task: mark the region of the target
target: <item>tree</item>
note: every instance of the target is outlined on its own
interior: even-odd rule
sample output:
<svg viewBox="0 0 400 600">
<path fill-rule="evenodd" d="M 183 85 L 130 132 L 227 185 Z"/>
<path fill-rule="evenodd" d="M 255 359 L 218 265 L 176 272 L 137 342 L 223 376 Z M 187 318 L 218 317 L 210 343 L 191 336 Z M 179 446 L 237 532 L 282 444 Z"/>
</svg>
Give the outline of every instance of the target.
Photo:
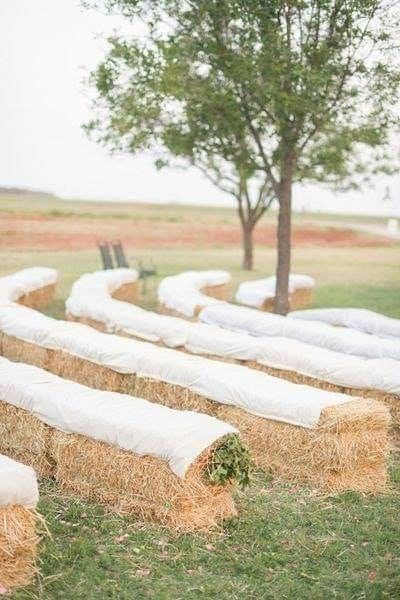
<svg viewBox="0 0 400 600">
<path fill-rule="evenodd" d="M 212 183 L 235 199 L 242 230 L 243 250 L 243 269 L 253 269 L 253 233 L 255 226 L 275 199 L 268 179 L 253 162 L 250 139 L 240 120 L 231 90 L 222 88 L 212 75 L 202 70 L 200 65 L 194 65 L 189 55 L 173 42 L 163 43 L 126 41 L 115 37 L 109 39 L 109 53 L 92 75 L 91 81 L 97 92 L 95 106 L 98 116 L 86 125 L 88 133 L 114 150 L 135 153 L 139 151 L 150 150 L 157 155 L 156 165 L 161 168 L 171 164 L 176 167 L 194 166 L 200 170 Z"/>
<path fill-rule="evenodd" d="M 288 282 L 291 258 L 291 222 L 293 185 L 297 182 L 317 181 L 345 187 L 358 186 L 372 173 L 389 170 L 388 150 L 393 127 L 399 124 L 396 113 L 399 84 L 396 38 L 399 23 L 398 2 L 390 0 L 109 0 L 104 3 L 111 10 L 118 8 L 128 17 L 143 19 L 149 29 L 146 45 L 114 38 L 110 53 L 97 72 L 97 89 L 111 118 L 103 128 L 100 120 L 91 124 L 92 129 L 102 129 L 103 141 L 122 134 L 120 118 L 133 134 L 132 150 L 155 140 L 176 155 L 193 156 L 193 164 L 203 165 L 220 182 L 223 165 L 230 168 L 241 196 L 246 197 L 244 188 L 263 190 L 269 199 L 275 197 L 279 204 L 276 312 L 286 314 L 288 310 Z M 137 86 L 143 96 L 128 93 Z M 120 69 L 120 58 L 125 61 L 126 71 Z"/>
</svg>

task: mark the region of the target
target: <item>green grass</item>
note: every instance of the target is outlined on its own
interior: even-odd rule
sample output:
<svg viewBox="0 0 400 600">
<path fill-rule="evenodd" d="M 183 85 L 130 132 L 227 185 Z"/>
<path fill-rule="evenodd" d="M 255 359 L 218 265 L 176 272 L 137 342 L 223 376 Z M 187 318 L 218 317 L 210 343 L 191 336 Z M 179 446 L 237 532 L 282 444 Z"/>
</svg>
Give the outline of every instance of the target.
<svg viewBox="0 0 400 600">
<path fill-rule="evenodd" d="M 84 503 L 64 496 L 50 480 L 42 482 L 39 510 L 44 515 L 50 534 L 44 534 L 40 552 L 40 575 L 35 584 L 13 594 L 16 600 L 40 599 L 53 600 L 133 600 L 147 598 L 158 600 L 237 599 L 369 599 L 398 598 L 400 586 L 400 548 L 398 518 L 400 511 L 400 459 L 392 458 L 390 491 L 377 497 L 348 492 L 334 497 L 321 495 L 305 488 L 290 486 L 266 476 L 257 475 L 249 489 L 238 496 L 239 516 L 212 534 L 175 536 L 159 527 L 109 514 L 95 504 Z M 317 278 L 315 306 L 363 306 L 400 317 L 400 247 L 378 248 L 303 248 L 294 250 L 294 271 L 308 273 Z M 74 280 L 82 273 L 100 268 L 96 251 L 63 252 L 0 252 L 0 275 L 31 265 L 55 266 L 61 275 L 57 298 L 46 312 L 61 319 L 64 313 L 64 301 Z M 154 258 L 160 277 L 189 268 L 223 268 L 231 271 L 236 284 L 250 275 L 240 269 L 240 249 L 210 247 L 176 250 L 154 248 L 140 252 L 140 258 Z M 260 277 L 273 272 L 275 255 L 272 250 L 259 247 L 256 252 L 256 268 L 250 277 Z M 155 281 L 141 300 L 144 306 L 155 307 Z"/>
</svg>

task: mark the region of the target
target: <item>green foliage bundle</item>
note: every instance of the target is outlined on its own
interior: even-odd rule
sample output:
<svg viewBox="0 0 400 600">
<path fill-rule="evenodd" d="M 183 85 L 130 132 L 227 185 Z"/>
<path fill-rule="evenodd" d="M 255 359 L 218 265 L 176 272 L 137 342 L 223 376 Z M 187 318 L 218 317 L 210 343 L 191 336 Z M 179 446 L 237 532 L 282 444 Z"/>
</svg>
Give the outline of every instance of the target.
<svg viewBox="0 0 400 600">
<path fill-rule="evenodd" d="M 214 453 L 212 461 L 207 466 L 207 470 L 206 474 L 209 480 L 214 484 L 218 484 L 222 485 L 230 481 L 235 481 L 243 489 L 249 485 L 251 463 L 249 451 L 247 447 L 241 440 L 239 436 L 234 434 L 226 436 Z"/>
</svg>

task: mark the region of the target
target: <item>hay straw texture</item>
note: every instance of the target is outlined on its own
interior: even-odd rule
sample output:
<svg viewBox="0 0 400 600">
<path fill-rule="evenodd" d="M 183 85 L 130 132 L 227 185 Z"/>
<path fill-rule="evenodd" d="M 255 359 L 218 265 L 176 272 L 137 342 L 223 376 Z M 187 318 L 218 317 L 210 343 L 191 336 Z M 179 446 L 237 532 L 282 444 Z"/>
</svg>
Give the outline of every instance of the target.
<svg viewBox="0 0 400 600">
<path fill-rule="evenodd" d="M 52 437 L 52 450 L 57 466 L 55 478 L 64 490 L 79 497 L 96 501 L 109 507 L 119 514 L 133 515 L 142 520 L 154 521 L 181 532 L 200 530 L 206 530 L 218 524 L 221 520 L 237 515 L 232 496 L 232 485 L 221 486 L 208 484 L 204 476 L 204 471 L 212 453 L 212 449 L 205 451 L 191 468 L 184 479 L 179 478 L 171 472 L 166 462 L 154 457 L 140 457 L 133 454 L 81 436 L 65 434 L 57 430 Z"/>
<path fill-rule="evenodd" d="M 38 546 L 38 537 L 36 533 L 37 516 L 34 510 L 25 507 L 20 505 L 13 505 L 9 506 L 0 506 L 0 585 L 9 590 L 18 587 L 28 585 L 34 577 L 37 571 L 35 566 Z"/>
<path fill-rule="evenodd" d="M 117 300 L 134 303 L 138 299 L 139 293 L 138 282 L 134 281 L 136 282 L 132 282 L 124 284 L 111 293 L 112 297 Z"/>
<path fill-rule="evenodd" d="M 25 438 L 14 439 L 12 445 L 1 446 L 1 451 L 10 456 L 23 456 L 25 463 L 38 468 L 38 449 L 45 442 L 42 454 L 50 458 L 53 468 L 51 473 L 64 490 L 79 498 L 92 500 L 106 506 L 115 512 L 159 523 L 178 531 L 194 531 L 214 527 L 220 520 L 237 515 L 233 498 L 234 484 L 211 485 L 205 476 L 205 471 L 218 444 L 216 444 L 204 451 L 190 468 L 183 479 L 173 473 L 165 460 L 149 456 L 139 456 L 111 445 L 81 435 L 67 434 L 44 424 L 36 417 L 23 409 L 12 406 L 0 400 L 0 410 L 2 425 L 11 432 L 18 420 L 26 424 L 28 416 L 30 429 Z M 21 451 L 14 451 L 19 442 Z M 43 426 L 47 434 L 43 437 Z"/>
<path fill-rule="evenodd" d="M 51 302 L 54 296 L 57 280 L 57 272 L 53 269 L 42 267 L 34 267 L 19 271 L 11 275 L 0 278 L 0 302 L 17 302 L 23 305 L 35 308 L 40 308 Z"/>
<path fill-rule="evenodd" d="M 359 398 L 363 398 L 371 400 L 375 400 L 386 405 L 391 414 L 390 433 L 393 441 L 396 446 L 400 446 L 400 395 L 372 389 L 364 389 L 354 388 L 338 385 L 309 376 L 302 373 L 288 370 L 269 367 L 258 362 L 254 361 L 246 361 L 245 363 L 248 367 L 262 371 L 272 376 L 279 377 L 291 382 L 310 386 L 329 391 L 345 394 Z"/>
<path fill-rule="evenodd" d="M 388 451 L 388 440 L 387 429 L 390 418 L 387 409 L 373 400 L 365 401 L 356 400 L 337 407 L 323 409 L 318 428 L 311 430 L 292 427 L 284 423 L 269 421 L 252 416 L 239 409 L 232 407 L 221 407 L 217 413 L 218 417 L 240 428 L 243 439 L 248 442 L 254 459 L 258 467 L 275 471 L 284 478 L 292 481 L 307 482 L 315 487 L 333 492 L 338 492 L 348 489 L 376 493 L 385 489 L 387 482 L 387 473 L 384 462 Z"/>
<path fill-rule="evenodd" d="M 268 311 L 272 311 L 275 303 L 276 277 L 272 276 L 267 278 L 242 282 L 239 286 L 235 296 L 238 303 Z M 291 309 L 300 308 L 308 306 L 311 301 L 315 281 L 312 277 L 305 275 L 291 274 L 289 277 L 289 297 Z"/>
<path fill-rule="evenodd" d="M 260 468 L 271 470 L 276 474 L 290 481 L 300 482 L 331 491 L 351 489 L 374 492 L 385 489 L 387 478 L 385 462 L 389 449 L 388 443 L 389 411 L 383 404 L 372 400 L 356 400 L 324 409 L 316 428 L 310 429 L 255 416 L 237 407 L 225 406 L 181 387 L 135 375 L 117 373 L 111 369 L 61 351 L 51 350 L 46 368 L 64 377 L 98 388 L 129 393 L 176 408 L 192 409 L 215 416 L 237 427 L 248 444 L 253 458 Z M 18 345 L 22 346 L 25 357 L 28 353 L 25 341 L 13 340 L 15 358 Z M 2 346 L 7 356 L 7 335 Z"/>
<path fill-rule="evenodd" d="M 35 531 L 37 518 L 35 510 L 38 499 L 38 486 L 35 472 L 29 467 L 0 454 L 0 586 L 8 591 L 15 587 L 26 585 L 31 581 L 36 571 L 35 562 L 38 542 L 38 538 Z"/>
<path fill-rule="evenodd" d="M 54 475 L 54 462 L 49 451 L 49 445 L 51 434 L 49 427 L 26 410 L 18 408 L 5 402 L 0 398 L 0 453 L 30 466 L 34 468 L 38 475 L 43 477 Z"/>
</svg>

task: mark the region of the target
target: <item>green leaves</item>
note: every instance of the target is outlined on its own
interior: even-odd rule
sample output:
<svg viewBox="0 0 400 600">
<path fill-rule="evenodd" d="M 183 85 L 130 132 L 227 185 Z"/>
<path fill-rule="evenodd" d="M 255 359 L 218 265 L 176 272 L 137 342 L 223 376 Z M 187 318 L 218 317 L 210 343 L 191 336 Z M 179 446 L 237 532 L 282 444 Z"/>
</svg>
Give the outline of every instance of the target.
<svg viewBox="0 0 400 600">
<path fill-rule="evenodd" d="M 206 475 L 212 483 L 222 485 L 230 481 L 236 481 L 239 486 L 243 489 L 249 485 L 250 481 L 250 456 L 248 448 L 243 443 L 238 435 L 227 435 L 221 444 L 214 453 L 212 461 L 208 466 Z"/>
</svg>

